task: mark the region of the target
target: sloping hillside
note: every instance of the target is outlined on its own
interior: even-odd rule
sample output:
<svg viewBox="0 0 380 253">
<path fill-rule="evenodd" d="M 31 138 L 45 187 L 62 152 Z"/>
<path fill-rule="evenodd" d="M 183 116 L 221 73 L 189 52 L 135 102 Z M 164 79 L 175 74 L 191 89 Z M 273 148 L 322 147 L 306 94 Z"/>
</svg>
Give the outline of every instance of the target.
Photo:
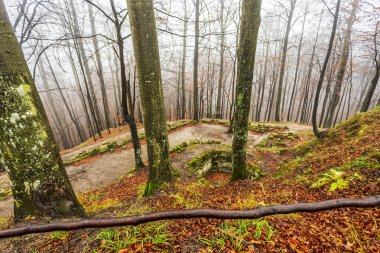
<svg viewBox="0 0 380 253">
<path fill-rule="evenodd" d="M 243 180 L 231 183 L 229 170 L 212 170 L 203 176 L 196 175 L 190 165 L 197 164 L 213 150 L 221 151 L 229 149 L 228 140 L 221 144 L 219 140 L 186 142 L 172 148 L 171 159 L 177 175 L 174 183 L 163 187 L 159 193 L 144 199 L 142 193 L 147 177 L 146 170 L 135 171 L 114 183 L 82 194 L 80 200 L 86 209 L 87 213 L 95 217 L 121 216 L 165 210 L 176 210 L 196 208 L 241 209 L 250 209 L 258 206 L 318 201 L 341 197 L 356 198 L 373 195 L 380 193 L 380 107 L 369 112 L 361 114 L 328 131 L 322 140 L 315 139 L 310 131 L 291 133 L 273 130 L 259 138 L 252 131 L 249 149 L 249 160 L 255 169 L 259 168 L 267 174 L 260 178 Z M 39 235 L 32 235 L 4 241 L 4 246 L 11 251 L 28 252 L 29 246 L 42 252 L 61 252 L 68 248 L 74 252 L 155 252 L 159 251 L 174 252 L 377 252 L 380 247 L 380 208 L 367 209 L 347 208 L 315 213 L 299 213 L 288 215 L 277 215 L 255 220 L 224 221 L 208 219 L 200 219 L 157 222 L 140 226 L 97 230 L 91 229 L 69 232 L 57 232 Z M 192 128 L 202 127 L 195 124 Z"/>
</svg>

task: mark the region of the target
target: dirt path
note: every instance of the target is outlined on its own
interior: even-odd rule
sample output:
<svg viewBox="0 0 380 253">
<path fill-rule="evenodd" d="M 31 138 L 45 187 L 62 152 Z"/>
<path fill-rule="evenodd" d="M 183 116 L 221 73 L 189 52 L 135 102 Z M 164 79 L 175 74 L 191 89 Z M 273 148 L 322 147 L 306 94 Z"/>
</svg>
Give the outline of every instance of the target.
<svg viewBox="0 0 380 253">
<path fill-rule="evenodd" d="M 134 155 L 133 150 L 124 150 L 121 152 L 107 153 L 103 154 L 101 158 L 87 164 L 80 166 L 68 166 L 66 169 L 76 194 L 80 194 L 92 189 L 107 185 L 121 177 L 126 175 L 133 170 L 134 162 Z M 226 133 L 227 127 L 219 125 L 199 124 L 201 125 L 187 127 L 173 132 L 169 134 L 169 142 L 171 148 L 186 141 L 193 140 L 221 140 L 223 144 L 232 144 L 232 135 Z M 12 214 L 13 206 L 13 200 L 10 196 L 9 198 L 0 200 L 0 217 L 6 217 Z M 63 160 L 68 160 L 77 154 L 91 148 L 102 145 L 102 143 L 97 143 L 69 153 L 62 156 Z M 288 124 L 289 132 L 311 131 L 311 127 L 295 124 Z M 268 134 L 259 136 L 250 133 L 249 138 L 248 145 L 257 145 L 262 139 L 267 138 Z M 5 173 L 0 176 L 0 187 L 6 189 L 10 189 L 10 183 Z M 121 142 L 129 137 L 129 133 L 124 133 L 105 141 L 116 141 Z M 206 145 L 204 148 L 198 150 L 195 149 L 188 153 L 195 154 L 206 150 L 205 148 L 211 149 L 213 145 Z M 143 155 L 143 160 L 147 159 L 146 145 L 142 145 Z M 173 164 L 173 168 L 178 165 Z"/>
</svg>

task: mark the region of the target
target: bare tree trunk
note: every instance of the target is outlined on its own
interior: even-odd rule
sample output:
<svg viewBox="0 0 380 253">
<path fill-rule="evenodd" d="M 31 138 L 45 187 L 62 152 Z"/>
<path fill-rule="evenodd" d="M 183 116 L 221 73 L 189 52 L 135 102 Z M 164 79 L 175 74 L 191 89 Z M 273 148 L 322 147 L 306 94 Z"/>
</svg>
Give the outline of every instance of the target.
<svg viewBox="0 0 380 253">
<path fill-rule="evenodd" d="M 183 0 L 184 8 L 184 34 L 183 39 L 182 58 L 182 63 L 181 76 L 182 86 L 181 84 L 182 90 L 182 116 L 181 114 L 182 119 L 186 119 L 186 65 L 187 45 L 187 39 L 188 21 L 187 4 L 187 0 Z"/>
<path fill-rule="evenodd" d="M 356 16 L 356 11 L 358 7 L 358 0 L 353 0 L 352 5 L 352 9 L 349 17 L 347 23 L 347 27 L 345 31 L 343 43 L 343 47 L 342 52 L 339 59 L 338 71 L 337 72 L 336 83 L 332 94 L 332 98 L 330 110 L 328 113 L 327 127 L 331 127 L 336 114 L 336 109 L 341 98 L 341 92 L 344 76 L 345 75 L 347 62 L 350 50 L 350 39 L 352 31 L 352 27 L 354 23 Z"/>
<path fill-rule="evenodd" d="M 199 28 L 200 8 L 200 1 L 202 0 L 195 0 L 195 38 L 194 59 L 194 66 L 193 77 L 194 81 L 193 88 L 193 120 L 198 121 L 199 121 L 199 104 L 198 85 L 198 75 L 199 47 L 199 38 L 200 32 Z"/>
<path fill-rule="evenodd" d="M 222 110 L 221 105 L 223 80 L 224 70 L 224 60 L 225 34 L 224 13 L 224 0 L 220 0 L 221 9 L 219 10 L 221 11 L 220 18 L 221 33 L 220 46 L 220 51 L 219 72 L 218 93 L 217 99 L 216 110 L 216 116 L 217 118 L 221 118 L 221 112 Z"/>
<path fill-rule="evenodd" d="M 324 77 L 327 67 L 331 53 L 334 42 L 339 14 L 341 0 L 337 0 L 336 8 L 334 16 L 334 20 L 331 34 L 328 48 L 323 66 L 320 75 L 318 83 L 315 97 L 314 102 L 312 114 L 312 119 L 313 131 L 317 138 L 321 138 L 321 134 L 318 129 L 317 123 L 317 119 L 318 103 L 321 89 Z"/>
<path fill-rule="evenodd" d="M 87 126 L 90 131 L 91 136 L 93 136 L 94 140 L 96 140 L 95 135 L 95 131 L 91 121 L 90 115 L 86 103 L 85 95 L 81 86 L 77 69 L 76 69 L 74 61 L 72 52 L 70 48 L 70 46 L 68 46 L 69 54 L 69 59 L 71 67 L 75 77 L 76 85 L 78 89 L 79 95 L 83 109 L 86 118 Z"/>
<path fill-rule="evenodd" d="M 378 31 L 380 25 L 380 21 L 378 21 L 376 27 L 374 38 L 375 52 L 374 56 L 375 68 L 375 74 L 368 89 L 361 108 L 360 111 L 363 112 L 367 111 L 369 108 L 374 92 L 379 81 L 380 75 L 380 57 L 377 45 L 377 41 Z M 377 104 L 380 104 L 380 98 Z"/>
<path fill-rule="evenodd" d="M 57 89 L 59 93 L 63 103 L 69 115 L 70 119 L 73 123 L 77 131 L 79 137 L 82 143 L 86 140 L 86 138 L 83 134 L 81 126 L 77 118 L 74 117 L 73 113 L 70 109 L 68 105 L 67 101 L 63 93 L 58 80 L 54 72 L 54 70 L 49 60 L 46 55 L 45 55 L 48 65 L 54 81 L 57 87 Z"/>
<path fill-rule="evenodd" d="M 84 211 L 76 197 L 63 164 L 49 124 L 47 117 L 37 90 L 27 65 L 22 51 L 9 20 L 3 0 L 0 0 L 0 93 L 0 108 L 7 108 L 0 110 L 0 159 L 8 173 L 12 186 L 12 191 L 14 199 L 14 220 L 34 216 L 65 217 L 76 216 L 85 216 Z"/>
<path fill-rule="evenodd" d="M 246 163 L 246 153 L 245 149 L 247 145 L 248 129 L 248 124 L 251 96 L 253 76 L 256 51 L 257 41 L 260 22 L 261 0 L 243 0 L 242 9 L 242 16 L 239 47 L 238 52 L 238 67 L 237 76 L 236 99 L 235 103 L 236 107 L 234 119 L 232 153 L 232 166 L 233 168 L 231 180 L 245 179 L 248 175 Z"/>
<path fill-rule="evenodd" d="M 317 30 L 316 34 L 316 38 L 313 47 L 311 58 L 309 65 L 307 76 L 305 83 L 304 90 L 304 97 L 302 103 L 300 104 L 300 108 L 302 108 L 300 117 L 300 121 L 301 123 L 305 123 L 306 122 L 305 118 L 307 113 L 307 104 L 309 100 L 309 91 L 314 62 L 316 48 L 319 36 L 319 32 L 322 20 L 323 14 L 324 11 L 322 11 Z"/>
<path fill-rule="evenodd" d="M 79 54 L 81 58 L 81 66 L 82 64 L 84 70 L 83 75 L 86 75 L 86 77 L 88 85 L 88 89 L 90 93 L 92 106 L 94 113 L 94 117 L 96 128 L 99 129 L 98 133 L 100 134 L 100 138 L 102 138 L 101 133 L 102 125 L 96 96 L 95 95 L 94 87 L 91 75 L 90 69 L 88 65 L 84 47 L 82 39 L 79 37 L 81 37 L 79 29 L 79 25 L 75 6 L 74 5 L 73 0 L 70 0 L 70 4 L 74 23 L 74 34 L 75 38 L 78 48 Z"/>
<path fill-rule="evenodd" d="M 276 105 L 275 112 L 275 121 L 280 121 L 281 119 L 280 110 L 281 112 L 281 104 L 283 84 L 287 55 L 288 47 L 289 35 L 292 23 L 292 20 L 295 7 L 296 3 L 296 0 L 289 0 L 290 2 L 290 8 L 288 16 L 286 32 L 285 34 L 283 47 L 282 54 L 281 65 L 277 95 Z"/>
<path fill-rule="evenodd" d="M 132 34 L 134 53 L 139 79 L 140 96 L 143 110 L 144 124 L 147 143 L 149 166 L 149 179 L 145 189 L 145 195 L 149 195 L 155 192 L 161 183 L 172 181 L 172 176 L 169 155 L 169 148 L 166 121 L 164 116 L 165 114 L 160 65 L 160 61 L 155 19 L 152 0 L 128 0 L 127 3 L 130 13 L 129 17 Z"/>
<path fill-rule="evenodd" d="M 141 144 L 140 144 L 136 122 L 132 113 L 133 108 L 132 107 L 130 83 L 130 77 L 127 81 L 124 53 L 124 43 L 121 32 L 121 27 L 122 23 L 119 22 L 118 14 L 114 4 L 114 0 L 110 0 L 110 2 L 114 17 L 114 23 L 116 31 L 117 43 L 119 51 L 120 76 L 121 78 L 121 105 L 122 113 L 124 121 L 128 124 L 131 134 L 133 147 L 134 149 L 135 165 L 136 169 L 145 167 L 142 158 Z"/>
<path fill-rule="evenodd" d="M 309 2 L 307 0 L 307 3 L 305 9 L 304 17 L 302 25 L 301 35 L 300 36 L 300 40 L 298 46 L 297 60 L 295 73 L 294 78 L 293 86 L 290 99 L 288 113 L 287 117 L 287 121 L 289 121 L 291 120 L 293 115 L 291 115 L 292 108 L 294 103 L 294 99 L 296 87 L 298 86 L 298 75 L 300 62 L 302 47 L 304 31 L 306 19 L 308 11 L 308 6 Z"/>
<path fill-rule="evenodd" d="M 51 116 L 54 120 L 58 129 L 62 128 L 66 125 L 63 122 L 59 112 L 56 105 L 55 100 L 54 100 L 49 87 L 47 76 L 42 60 L 40 60 L 39 64 L 39 68 L 41 76 L 45 91 L 47 99 L 47 102 L 50 106 L 52 111 Z M 61 138 L 61 140 L 67 145 L 63 144 L 67 148 L 71 146 L 71 144 L 68 139 L 66 134 L 65 131 L 60 131 L 59 134 Z"/>
<path fill-rule="evenodd" d="M 91 31 L 93 36 L 92 39 L 94 46 L 96 59 L 97 67 L 97 73 L 99 78 L 102 96 L 103 101 L 102 101 L 105 118 L 106 128 L 107 128 L 109 133 L 111 133 L 110 131 L 111 125 L 110 116 L 110 112 L 109 108 L 105 82 L 103 72 L 103 64 L 101 59 L 99 45 L 97 37 L 96 38 L 97 33 L 95 24 L 95 20 L 91 4 L 88 4 L 89 10 L 89 14 L 91 26 Z"/>
</svg>

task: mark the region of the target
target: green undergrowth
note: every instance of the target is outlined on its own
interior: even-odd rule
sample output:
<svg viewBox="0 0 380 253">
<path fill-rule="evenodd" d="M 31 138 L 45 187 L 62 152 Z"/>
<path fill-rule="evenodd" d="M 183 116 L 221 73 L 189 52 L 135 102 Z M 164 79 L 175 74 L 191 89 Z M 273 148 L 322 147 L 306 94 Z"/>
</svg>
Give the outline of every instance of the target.
<svg viewBox="0 0 380 253">
<path fill-rule="evenodd" d="M 94 192 L 92 193 L 85 194 L 77 196 L 79 201 L 85 209 L 87 214 L 92 215 L 96 214 L 107 209 L 121 206 L 122 203 L 114 199 L 108 198 L 104 198 L 104 192 Z"/>
<path fill-rule="evenodd" d="M 380 170 L 380 151 L 376 151 L 371 153 L 366 156 L 361 156 L 351 163 L 346 165 L 331 168 L 325 172 L 317 176 L 309 187 L 313 189 L 322 187 L 327 186 L 329 187 L 329 191 L 333 191 L 341 189 L 348 188 L 350 184 L 364 179 L 364 176 L 368 170 Z"/>
<path fill-rule="evenodd" d="M 375 170 L 380 170 L 380 106 L 366 113 L 360 113 L 356 115 L 351 119 L 346 121 L 327 131 L 322 139 L 319 140 L 315 138 L 309 142 L 301 144 L 290 150 L 296 155 L 296 158 L 282 163 L 275 174 L 277 178 L 289 175 L 296 178 L 297 181 L 313 189 L 317 189 L 321 188 L 333 191 L 349 188 L 358 182 L 368 180 L 368 177 L 372 177 L 376 174 Z"/>
<path fill-rule="evenodd" d="M 208 186 L 211 184 L 206 180 L 207 179 L 201 178 L 199 180 L 193 183 L 189 184 L 183 184 L 182 182 L 178 182 L 176 185 L 177 192 L 168 194 L 168 197 L 174 199 L 174 204 L 178 207 L 182 207 L 186 209 L 191 209 L 202 208 L 203 203 L 202 198 L 201 187 Z"/>
<path fill-rule="evenodd" d="M 174 147 L 170 150 L 170 153 L 181 153 L 185 151 L 188 148 L 192 146 L 200 144 L 200 145 L 211 144 L 221 144 L 221 141 L 219 140 L 190 140 L 192 141 L 187 141 L 180 144 Z"/>
<path fill-rule="evenodd" d="M 134 251 L 127 251 L 130 252 L 135 252 L 138 250 L 139 252 L 150 251 L 159 252 L 164 251 L 165 247 L 170 245 L 173 242 L 174 238 L 168 230 L 166 222 L 153 222 L 148 224 L 136 226 L 131 226 L 120 228 L 113 228 L 105 229 L 94 237 L 93 241 L 97 242 L 99 246 L 98 247 L 99 250 L 105 250 L 113 252 L 117 252 L 123 249 L 129 249 Z"/>
<path fill-rule="evenodd" d="M 252 220 L 240 220 L 229 222 L 224 222 L 217 228 L 216 235 L 212 237 L 207 238 L 203 237 L 198 238 L 198 240 L 211 250 L 219 250 L 224 251 L 227 247 L 227 245 L 231 245 L 236 252 L 241 252 L 250 246 L 253 247 L 249 242 L 254 238 L 257 240 L 262 240 L 267 242 L 271 242 L 272 235 L 275 233 L 269 221 L 264 218 L 260 219 Z"/>
</svg>

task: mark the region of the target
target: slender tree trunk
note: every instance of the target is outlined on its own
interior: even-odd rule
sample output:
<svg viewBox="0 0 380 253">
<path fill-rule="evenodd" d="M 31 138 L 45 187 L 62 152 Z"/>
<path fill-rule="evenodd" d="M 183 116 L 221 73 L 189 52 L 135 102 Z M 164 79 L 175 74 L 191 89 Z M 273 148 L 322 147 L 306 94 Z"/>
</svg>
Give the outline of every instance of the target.
<svg viewBox="0 0 380 253">
<path fill-rule="evenodd" d="M 243 0 L 242 9 L 242 16 L 239 47 L 238 52 L 238 67 L 237 76 L 236 99 L 235 105 L 236 107 L 234 119 L 232 153 L 233 170 L 231 180 L 236 180 L 246 178 L 248 175 L 246 164 L 246 153 L 245 149 L 247 145 L 248 129 L 248 123 L 252 87 L 253 75 L 257 41 L 260 22 L 261 0 Z"/>
<path fill-rule="evenodd" d="M 200 32 L 199 28 L 200 8 L 200 0 L 195 0 L 195 41 L 194 56 L 194 60 L 193 83 L 194 81 L 193 88 L 193 120 L 198 121 L 199 121 L 199 104 L 198 85 L 198 71 L 199 65 L 198 67 L 199 55 L 199 38 Z"/>
<path fill-rule="evenodd" d="M 290 8 L 287 23 L 286 33 L 285 34 L 283 47 L 282 54 L 281 65 L 277 95 L 276 105 L 275 112 L 275 121 L 280 121 L 281 119 L 280 110 L 281 112 L 281 103 L 282 95 L 283 83 L 285 72 L 286 63 L 288 47 L 289 35 L 292 23 L 292 20 L 295 7 L 296 3 L 296 0 L 289 0 L 290 2 Z"/>
<path fill-rule="evenodd" d="M 14 33 L 7 14 L 3 0 L 0 0 L 0 106 L 0 151 L 0 159 L 8 173 L 9 178 L 12 184 L 12 191 L 14 199 L 14 216 L 16 220 L 24 218 L 30 215 L 35 216 L 66 217 L 73 216 L 85 216 L 84 212 L 75 195 L 64 167 L 43 107 L 35 85 L 30 73 L 20 46 Z"/>
<path fill-rule="evenodd" d="M 102 128 L 101 119 L 96 96 L 89 66 L 88 65 L 84 47 L 82 39 L 79 37 L 81 37 L 79 28 L 79 24 L 76 12 L 76 9 L 74 5 L 73 0 L 70 0 L 70 4 L 74 23 L 74 34 L 75 38 L 78 48 L 79 53 L 83 67 L 84 70 L 83 75 L 85 75 L 87 80 L 88 88 L 88 89 L 90 93 L 92 106 L 94 114 L 94 119 L 95 123 L 97 129 L 101 129 L 97 132 L 100 134 L 100 138 L 102 138 L 101 133 L 100 133 Z"/>
<path fill-rule="evenodd" d="M 322 20 L 323 14 L 324 11 L 322 11 L 319 22 L 316 34 L 316 38 L 314 43 L 311 57 L 308 70 L 307 77 L 305 82 L 304 91 L 304 95 L 302 103 L 300 104 L 300 108 L 302 108 L 300 116 L 300 122 L 305 124 L 306 120 L 305 120 L 307 113 L 307 106 L 309 99 L 309 91 L 310 85 L 313 69 L 315 54 L 317 44 L 319 36 L 319 32 Z"/>
<path fill-rule="evenodd" d="M 317 119 L 318 103 L 321 89 L 323 81 L 327 67 L 331 53 L 334 42 L 339 14 L 341 0 L 337 0 L 336 8 L 334 16 L 334 20 L 331 34 L 328 48 L 323 66 L 320 75 L 316 91 L 313 108 L 312 115 L 312 121 L 313 131 L 317 138 L 321 138 L 321 134 L 318 129 L 317 123 Z"/>
<path fill-rule="evenodd" d="M 114 4 L 114 0 L 110 0 L 110 2 L 114 17 L 114 23 L 116 31 L 117 43 L 119 51 L 120 76 L 121 78 L 121 99 L 122 113 L 124 121 L 128 124 L 131 134 L 132 142 L 134 150 L 135 164 L 135 168 L 137 169 L 145 167 L 142 158 L 141 144 L 140 144 L 136 122 L 134 117 L 131 111 L 133 108 L 131 98 L 132 100 L 130 85 L 130 78 L 127 80 L 125 61 L 124 54 L 124 43 L 121 32 L 121 24 L 119 21 L 117 12 Z"/>
<path fill-rule="evenodd" d="M 54 70 L 49 60 L 45 54 L 45 56 L 51 73 L 54 81 L 57 87 L 57 89 L 59 93 L 63 103 L 69 115 L 70 119 L 73 123 L 76 129 L 82 143 L 86 140 L 86 138 L 83 134 L 81 126 L 77 118 L 74 117 L 72 110 L 69 109 L 68 103 L 63 93 L 58 80 L 54 72 Z"/>
<path fill-rule="evenodd" d="M 362 105 L 360 111 L 363 112 L 367 111 L 369 109 L 372 98 L 380 77 L 380 57 L 378 49 L 377 42 L 378 30 L 380 26 L 380 21 L 378 22 L 377 23 L 376 28 L 374 36 L 375 52 L 374 56 L 375 68 L 375 74 L 371 81 L 371 83 L 368 90 L 367 91 Z M 376 105 L 380 104 L 380 98 Z"/>
<path fill-rule="evenodd" d="M 354 23 L 356 16 L 356 11 L 358 7 L 358 0 L 353 0 L 352 5 L 352 9 L 349 17 L 347 23 L 347 27 L 344 35 L 342 52 L 339 59 L 338 68 L 334 90 L 332 94 L 332 98 L 330 110 L 328 113 L 327 127 L 331 127 L 336 114 L 336 109 L 341 99 L 341 94 L 342 86 L 346 70 L 347 62 L 350 50 L 350 43 L 351 43 L 350 39 L 352 31 L 352 27 Z"/>
<path fill-rule="evenodd" d="M 56 120 L 56 125 L 58 129 L 62 128 L 66 125 L 63 122 L 58 109 L 57 108 L 55 101 L 49 89 L 50 89 L 49 86 L 46 71 L 45 71 L 43 63 L 41 59 L 39 63 L 39 68 L 42 80 L 46 94 L 47 99 L 47 103 L 50 105 L 51 109 L 51 117 Z M 65 131 L 60 131 L 59 136 L 60 134 L 61 140 L 65 143 L 70 145 L 67 146 L 72 146 L 68 139 L 66 134 Z"/>
<path fill-rule="evenodd" d="M 95 131 L 91 121 L 90 115 L 86 103 L 85 95 L 81 86 L 78 72 L 75 65 L 72 52 L 69 46 L 68 47 L 69 55 L 68 59 L 69 57 L 70 64 L 75 77 L 76 85 L 78 89 L 79 95 L 83 109 L 86 118 L 87 126 L 90 131 L 91 136 L 93 136 L 95 142 L 96 138 L 95 137 Z"/>
<path fill-rule="evenodd" d="M 130 13 L 129 18 L 130 22 L 135 59 L 138 73 L 141 102 L 143 110 L 144 124 L 147 143 L 149 166 L 149 180 L 145 189 L 145 195 L 153 194 L 160 184 L 172 181 L 172 176 L 169 155 L 169 147 L 166 122 L 164 117 L 165 113 L 162 83 L 160 65 L 160 61 L 153 4 L 152 0 L 128 0 L 127 3 Z"/>
<path fill-rule="evenodd" d="M 217 99 L 216 112 L 216 116 L 217 118 L 221 118 L 221 114 L 222 108 L 221 109 L 222 89 L 223 84 L 224 66 L 224 56 L 225 38 L 225 34 L 224 13 L 224 0 L 220 0 L 221 9 L 219 10 L 221 11 L 220 18 L 221 33 L 220 46 L 220 51 L 219 72 L 218 93 Z"/>
<path fill-rule="evenodd" d="M 287 117 L 287 121 L 289 121 L 291 120 L 293 115 L 291 113 L 293 107 L 296 88 L 298 85 L 298 74 L 300 62 L 302 47 L 304 31 L 306 19 L 308 11 L 308 6 L 309 2 L 307 0 L 304 16 L 300 38 L 300 40 L 298 46 L 297 60 L 293 86 L 290 99 L 288 112 Z"/>
<path fill-rule="evenodd" d="M 186 119 L 186 65 L 187 45 L 187 39 L 188 21 L 187 4 L 187 0 L 183 0 L 184 8 L 184 33 L 183 40 L 182 57 L 182 61 L 181 78 L 182 86 L 181 84 L 182 90 L 182 111 L 181 109 L 182 115 L 181 114 L 182 119 Z"/>
<path fill-rule="evenodd" d="M 336 63 L 336 48 L 338 43 L 335 43 L 335 49 L 333 55 L 332 63 L 331 64 L 330 71 L 327 82 L 325 95 L 322 106 L 322 110 L 320 118 L 319 126 L 321 127 L 322 125 L 322 121 L 325 120 L 325 123 L 328 117 L 328 115 L 325 116 L 326 111 L 326 107 L 327 107 L 327 111 L 329 111 L 331 103 L 330 103 L 328 108 L 327 106 L 329 97 L 330 97 L 331 90 L 331 86 L 333 79 L 333 75 L 335 74 L 336 66 L 335 61 Z"/>
<path fill-rule="evenodd" d="M 102 97 L 103 101 L 102 101 L 105 118 L 106 128 L 107 128 L 109 133 L 111 133 L 110 131 L 111 125 L 110 116 L 110 112 L 108 103 L 108 99 L 106 90 L 106 86 L 104 78 L 103 69 L 103 65 L 102 60 L 100 54 L 99 44 L 98 40 L 96 36 L 97 32 L 95 24 L 95 20 L 93 12 L 92 5 L 88 3 L 89 10 L 89 14 L 91 26 L 91 31 L 93 36 L 92 39 L 94 46 L 96 59 L 97 67 L 97 73 L 99 78 Z"/>
</svg>

